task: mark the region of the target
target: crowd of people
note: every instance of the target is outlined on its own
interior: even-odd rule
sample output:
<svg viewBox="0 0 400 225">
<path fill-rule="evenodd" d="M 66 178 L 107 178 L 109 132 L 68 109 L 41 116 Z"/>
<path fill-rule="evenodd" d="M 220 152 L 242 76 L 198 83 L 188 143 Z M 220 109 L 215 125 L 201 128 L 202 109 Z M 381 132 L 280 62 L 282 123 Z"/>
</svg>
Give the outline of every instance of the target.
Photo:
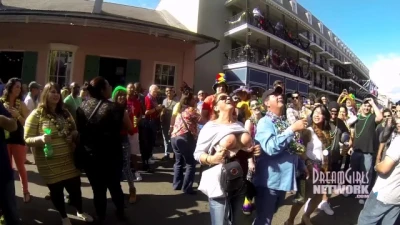
<svg viewBox="0 0 400 225">
<path fill-rule="evenodd" d="M 0 208 L 7 225 L 21 224 L 16 205 L 12 158 L 20 177 L 24 202 L 29 203 L 31 199 L 25 163 L 36 164 L 39 173 L 49 190 L 48 198 L 59 213 L 63 225 L 71 224 L 65 209 L 64 189 L 68 192 L 69 203 L 76 208 L 78 217 L 87 222 L 105 223 L 108 189 L 117 210 L 115 215 L 122 221 L 129 221 L 129 216 L 125 216 L 125 201 L 120 182 L 122 176 L 127 180 L 129 187 L 129 203 L 134 204 L 137 198 L 135 182 L 142 180 L 141 171 L 154 173 L 153 151 L 158 131 L 162 135 L 164 147 L 164 161 L 174 160 L 172 188 L 189 195 L 196 194 L 198 189 L 209 197 L 211 225 L 269 225 L 288 192 L 297 191 L 285 225 L 293 225 L 296 217 L 304 206 L 301 219 L 304 224 L 312 225 L 310 217 L 317 208 L 329 215 L 335 214 L 329 202 L 332 193 L 315 193 L 312 186 L 315 182 L 315 170 L 324 173 L 350 170 L 368 176 L 369 197 L 358 202 L 365 205 L 359 216 L 358 225 L 395 224 L 400 211 L 400 192 L 396 189 L 400 184 L 400 154 L 395 149 L 400 129 L 400 104 L 391 109 L 379 109 L 371 95 L 357 106 L 353 95 L 344 90 L 336 101 L 329 101 L 328 97 L 311 98 L 295 92 L 286 94 L 283 82 L 278 80 L 260 96 L 255 96 L 248 87 L 243 86 L 229 93 L 225 74 L 219 73 L 213 86 L 214 93 L 208 96 L 201 89 L 196 95 L 192 89 L 184 83 L 178 93 L 171 87 L 167 87 L 161 96 L 159 87 L 151 85 L 145 93 L 138 82 L 112 88 L 104 78 L 97 77 L 81 86 L 75 82 L 62 89 L 51 81 L 43 87 L 34 81 L 27 85 L 17 78 L 12 78 L 5 84 L 0 104 Z M 82 207 L 81 173 L 86 173 L 93 191 L 93 200 L 96 216 L 87 214 Z M 197 164 L 201 164 L 201 180 L 197 189 L 193 187 Z M 32 151 L 34 162 L 27 161 L 27 151 Z"/>
</svg>

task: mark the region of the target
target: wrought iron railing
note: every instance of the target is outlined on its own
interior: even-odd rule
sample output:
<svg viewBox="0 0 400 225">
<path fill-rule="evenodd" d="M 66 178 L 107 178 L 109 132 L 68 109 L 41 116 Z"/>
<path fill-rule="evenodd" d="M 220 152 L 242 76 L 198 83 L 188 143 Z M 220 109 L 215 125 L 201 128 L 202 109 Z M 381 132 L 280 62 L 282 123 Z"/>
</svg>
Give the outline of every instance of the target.
<svg viewBox="0 0 400 225">
<path fill-rule="evenodd" d="M 309 47 L 310 43 L 306 43 L 301 40 L 298 35 L 293 32 L 286 29 L 283 24 L 279 21 L 273 21 L 268 19 L 256 8 L 251 11 L 246 12 L 242 12 L 237 14 L 226 21 L 230 30 L 247 23 L 251 25 L 274 35 L 302 49 L 309 52 Z"/>
<path fill-rule="evenodd" d="M 285 57 L 276 50 L 257 48 L 253 48 L 248 45 L 231 50 L 224 53 L 226 60 L 226 64 L 231 64 L 244 62 L 248 62 L 253 63 L 270 68 L 274 69 L 302 78 L 310 80 L 309 67 L 308 65 L 300 66 L 299 62 L 290 57 Z"/>
<path fill-rule="evenodd" d="M 321 80 L 314 80 L 313 85 L 314 86 L 320 88 L 322 88 L 323 87 L 322 82 Z"/>
</svg>

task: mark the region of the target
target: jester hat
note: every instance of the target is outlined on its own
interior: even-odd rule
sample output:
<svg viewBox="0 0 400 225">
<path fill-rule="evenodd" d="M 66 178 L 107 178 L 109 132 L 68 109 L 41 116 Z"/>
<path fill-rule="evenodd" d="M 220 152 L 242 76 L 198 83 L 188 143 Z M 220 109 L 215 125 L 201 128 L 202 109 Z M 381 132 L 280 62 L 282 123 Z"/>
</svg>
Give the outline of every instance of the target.
<svg viewBox="0 0 400 225">
<path fill-rule="evenodd" d="M 226 87 L 227 90 L 228 86 L 226 83 L 226 75 L 223 73 L 218 73 L 216 77 L 215 83 L 212 88 L 213 88 L 214 91 L 216 91 L 217 85 L 222 84 L 224 84 Z"/>
<path fill-rule="evenodd" d="M 125 87 L 121 86 L 118 86 L 113 90 L 112 95 L 112 96 L 113 101 L 115 97 L 118 92 L 121 91 L 127 93 L 127 89 Z"/>
</svg>

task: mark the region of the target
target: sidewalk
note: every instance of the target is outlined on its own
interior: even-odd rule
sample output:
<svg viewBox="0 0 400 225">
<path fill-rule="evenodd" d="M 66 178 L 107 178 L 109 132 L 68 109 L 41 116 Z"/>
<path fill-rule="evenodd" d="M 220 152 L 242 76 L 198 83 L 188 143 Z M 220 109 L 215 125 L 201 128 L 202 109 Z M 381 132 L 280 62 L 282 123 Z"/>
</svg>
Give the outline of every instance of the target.
<svg viewBox="0 0 400 225">
<path fill-rule="evenodd" d="M 206 197 L 200 193 L 194 196 L 186 195 L 181 192 L 172 190 L 172 163 L 157 161 L 156 164 L 157 168 L 155 174 L 143 174 L 143 181 L 135 183 L 138 194 L 138 202 L 132 205 L 127 204 L 127 214 L 133 221 L 133 225 L 209 225 L 210 223 L 208 203 Z M 29 181 L 29 189 L 33 200 L 29 203 L 23 203 L 20 183 L 17 177 L 16 184 L 17 202 L 20 214 L 23 219 L 25 225 L 34 225 L 38 224 L 55 225 L 60 224 L 60 219 L 58 214 L 54 209 L 50 201 L 43 199 L 48 192 L 47 187 L 43 185 L 42 181 L 38 173 L 35 165 L 26 165 Z M 312 220 L 315 225 L 347 225 L 356 224 L 359 212 L 362 208 L 356 200 L 339 196 L 331 200 L 332 207 L 335 212 L 334 216 L 328 216 L 323 212 L 316 214 Z M 92 191 L 87 179 L 84 175 L 82 178 L 82 188 L 84 208 L 89 214 L 94 214 L 94 208 L 92 204 Z M 282 206 L 274 218 L 273 225 L 282 225 L 289 214 L 290 210 L 291 199 L 289 195 L 283 207 Z M 66 207 L 74 225 L 82 225 L 86 224 L 75 217 L 75 210 L 71 207 Z M 111 224 L 117 224 L 114 215 L 114 207 L 110 199 L 109 201 L 108 210 L 108 216 Z M 124 193 L 129 194 L 129 188 L 126 182 L 122 182 Z M 161 158 L 163 154 L 156 154 L 155 158 Z M 300 218 L 302 211 L 295 222 L 300 223 Z M 28 155 L 29 160 L 33 161 L 32 155 Z"/>
</svg>

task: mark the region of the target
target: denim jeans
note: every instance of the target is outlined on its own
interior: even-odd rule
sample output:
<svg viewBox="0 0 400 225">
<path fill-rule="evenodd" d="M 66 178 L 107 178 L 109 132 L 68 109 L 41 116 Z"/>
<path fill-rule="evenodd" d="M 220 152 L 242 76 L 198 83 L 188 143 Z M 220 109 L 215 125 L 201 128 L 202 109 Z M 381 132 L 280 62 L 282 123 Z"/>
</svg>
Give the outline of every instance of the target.
<svg viewBox="0 0 400 225">
<path fill-rule="evenodd" d="M 209 199 L 209 203 L 211 220 L 211 225 L 248 225 L 252 224 L 252 216 L 247 216 L 242 212 L 242 208 L 244 201 L 244 192 L 235 196 L 230 199 L 231 214 L 226 206 L 226 198 Z M 232 223 L 229 222 L 228 217 L 230 214 L 230 219 Z"/>
<path fill-rule="evenodd" d="M 184 134 L 173 138 L 171 140 L 176 160 L 174 166 L 173 188 L 176 190 L 182 190 L 186 193 L 194 192 L 192 188 L 195 176 L 196 168 L 196 162 L 193 154 L 195 149 L 196 143 L 193 137 L 189 132 Z M 183 175 L 183 171 L 186 164 L 186 169 L 185 176 Z"/>
<path fill-rule="evenodd" d="M 4 215 L 4 218 L 7 225 L 15 225 L 20 224 L 20 222 L 18 214 L 16 201 L 15 190 L 14 180 L 11 180 L 5 183 L 4 184 L 4 180 L 0 185 L 0 208 L 1 208 Z"/>
<path fill-rule="evenodd" d="M 162 129 L 162 134 L 164 142 L 165 155 L 168 155 L 169 153 L 173 153 L 172 152 L 171 137 L 169 133 L 169 126 L 163 126 Z"/>
<path fill-rule="evenodd" d="M 391 225 L 400 224 L 398 218 L 400 211 L 400 205 L 395 205 L 385 204 L 377 200 L 377 193 L 371 192 L 365 204 L 363 209 L 360 213 L 358 220 L 358 225 L 376 225 L 380 224 L 385 225 Z"/>
<path fill-rule="evenodd" d="M 256 210 L 256 217 L 254 221 L 253 225 L 270 225 L 272 224 L 272 220 L 274 215 L 282 204 L 283 200 L 284 202 L 286 192 L 278 190 L 270 189 L 266 187 L 256 187 L 257 193 L 256 198 L 255 196 Z"/>
<path fill-rule="evenodd" d="M 374 155 L 370 154 L 366 154 L 359 151 L 354 151 L 352 155 L 351 154 L 350 166 L 352 171 L 350 172 L 362 172 L 365 176 L 367 172 L 368 174 L 368 183 L 365 181 L 367 181 L 365 178 L 362 182 L 364 183 L 361 185 L 367 185 L 369 186 L 368 190 L 371 191 L 374 182 L 373 181 L 373 167 L 375 159 Z"/>
</svg>

